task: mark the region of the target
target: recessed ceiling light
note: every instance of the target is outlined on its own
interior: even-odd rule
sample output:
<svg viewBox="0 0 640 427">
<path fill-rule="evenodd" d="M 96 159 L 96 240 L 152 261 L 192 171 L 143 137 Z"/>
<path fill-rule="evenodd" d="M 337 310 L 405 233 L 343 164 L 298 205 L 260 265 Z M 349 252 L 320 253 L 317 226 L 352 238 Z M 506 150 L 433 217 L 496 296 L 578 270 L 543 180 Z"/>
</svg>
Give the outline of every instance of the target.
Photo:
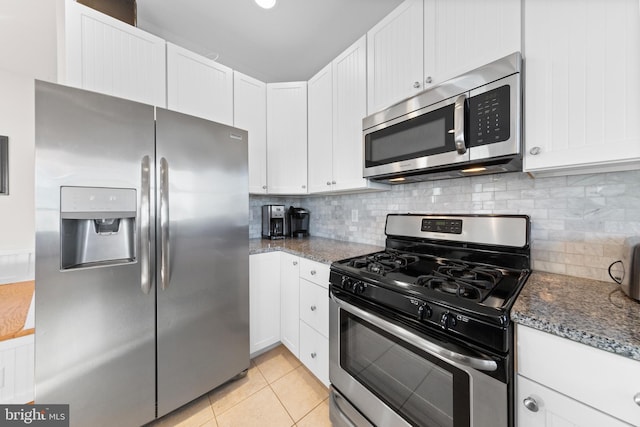
<svg viewBox="0 0 640 427">
<path fill-rule="evenodd" d="M 261 7 L 265 9 L 270 9 L 274 7 L 276 3 L 276 0 L 255 0 L 256 4 Z"/>
</svg>

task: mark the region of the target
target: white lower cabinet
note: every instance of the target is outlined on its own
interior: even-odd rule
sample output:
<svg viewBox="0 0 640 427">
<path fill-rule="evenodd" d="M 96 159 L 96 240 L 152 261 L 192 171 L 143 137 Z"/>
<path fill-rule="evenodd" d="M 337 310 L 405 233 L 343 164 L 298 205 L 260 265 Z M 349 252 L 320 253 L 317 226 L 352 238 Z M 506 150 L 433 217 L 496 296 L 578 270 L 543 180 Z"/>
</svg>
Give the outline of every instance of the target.
<svg viewBox="0 0 640 427">
<path fill-rule="evenodd" d="M 320 381 L 329 387 L 329 377 L 328 372 L 329 368 L 329 345 L 328 341 L 329 321 L 329 301 L 328 296 L 329 274 L 329 266 L 300 257 L 300 360 Z"/>
<path fill-rule="evenodd" d="M 517 379 L 518 388 L 517 397 L 517 407 L 518 427 L 571 427 L 575 426 L 586 427 L 628 427 L 629 425 L 591 407 L 519 375 Z"/>
<path fill-rule="evenodd" d="M 34 401 L 34 335 L 30 334 L 22 337 L 0 341 L 0 403 L 5 404 L 23 404 Z"/>
<path fill-rule="evenodd" d="M 280 341 L 325 385 L 329 387 L 329 331 L 329 298 L 328 294 L 329 276 L 329 265 L 317 262 L 284 252 L 278 252 L 250 255 L 250 320 L 251 354 L 255 354 Z"/>
<path fill-rule="evenodd" d="M 324 336 L 301 320 L 300 323 L 300 360 L 325 386 L 329 387 L 329 345 L 328 338 Z"/>
<path fill-rule="evenodd" d="M 328 293 L 327 288 L 315 284 L 304 279 L 300 279 L 300 319 L 326 337 L 328 337 L 328 329 L 329 321 L 328 314 L 329 310 L 328 303 Z"/>
<path fill-rule="evenodd" d="M 281 273 L 280 290 L 281 294 L 280 319 L 280 341 L 297 357 L 299 357 L 299 332 L 300 304 L 299 300 L 300 290 L 300 279 L 299 277 L 300 265 L 299 257 L 282 252 L 280 262 Z"/>
<path fill-rule="evenodd" d="M 281 276 L 280 261 L 281 252 L 262 253 L 249 256 L 250 264 L 250 355 L 259 352 L 280 341 L 280 280 Z"/>
<path fill-rule="evenodd" d="M 521 325 L 517 325 L 517 396 L 516 407 L 517 425 L 521 427 L 574 426 L 588 427 L 640 425 L 640 407 L 635 400 L 640 398 L 640 362 Z"/>
</svg>

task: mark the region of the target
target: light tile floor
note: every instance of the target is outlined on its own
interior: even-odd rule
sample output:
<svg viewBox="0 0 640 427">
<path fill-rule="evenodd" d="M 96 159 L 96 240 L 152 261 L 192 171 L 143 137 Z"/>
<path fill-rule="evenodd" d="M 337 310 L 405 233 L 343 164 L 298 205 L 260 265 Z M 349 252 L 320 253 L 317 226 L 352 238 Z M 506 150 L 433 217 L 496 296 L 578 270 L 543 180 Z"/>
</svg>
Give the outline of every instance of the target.
<svg viewBox="0 0 640 427">
<path fill-rule="evenodd" d="M 328 389 L 308 371 L 284 346 L 280 345 L 252 360 L 246 377 L 226 384 L 146 426 L 149 427 L 167 427 L 171 426 L 190 427 L 291 427 L 330 427 L 328 397 Z"/>
</svg>

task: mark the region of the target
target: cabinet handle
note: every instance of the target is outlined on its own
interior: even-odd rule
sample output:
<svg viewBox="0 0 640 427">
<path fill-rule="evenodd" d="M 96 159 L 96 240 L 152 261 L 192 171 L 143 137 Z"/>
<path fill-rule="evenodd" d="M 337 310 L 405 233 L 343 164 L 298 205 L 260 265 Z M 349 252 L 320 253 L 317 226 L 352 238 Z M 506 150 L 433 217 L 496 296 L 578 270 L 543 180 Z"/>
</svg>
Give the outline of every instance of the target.
<svg viewBox="0 0 640 427">
<path fill-rule="evenodd" d="M 301 187 L 302 189 L 306 189 L 306 185 L 302 185 Z"/>
<path fill-rule="evenodd" d="M 295 266 L 299 264 L 298 263 L 297 261 L 293 261 L 293 265 Z"/>
<path fill-rule="evenodd" d="M 541 148 L 539 146 L 535 146 L 530 149 L 529 152 L 532 155 L 537 155 L 541 153 Z"/>
<path fill-rule="evenodd" d="M 526 397 L 523 401 L 524 406 L 529 410 L 532 412 L 536 412 L 540 409 L 535 399 L 531 397 Z"/>
<path fill-rule="evenodd" d="M 327 180 L 326 185 L 330 186 L 332 184 L 330 183 L 332 182 L 328 181 Z"/>
<path fill-rule="evenodd" d="M 335 185 L 336 183 L 335 179 L 334 181 L 333 179 L 332 184 Z"/>
<path fill-rule="evenodd" d="M 431 84 L 432 82 L 433 81 L 431 76 L 429 76 L 425 79 L 425 83 L 427 84 Z"/>
<path fill-rule="evenodd" d="M 419 89 L 421 86 L 420 82 L 416 81 L 417 82 L 414 82 L 413 86 L 414 88 Z"/>
<path fill-rule="evenodd" d="M 312 275 L 316 275 L 316 271 L 315 270 L 311 270 L 310 273 Z"/>
<path fill-rule="evenodd" d="M 635 403 L 639 406 L 640 406 L 640 393 L 638 393 L 634 395 L 634 399 L 633 397 Z"/>
<path fill-rule="evenodd" d="M 315 305 L 311 305 L 313 306 L 310 306 L 310 310 L 312 311 L 316 311 L 317 307 Z"/>
<path fill-rule="evenodd" d="M 264 185 L 263 184 L 262 189 L 266 190 L 268 188 L 266 187 L 268 186 Z"/>
<path fill-rule="evenodd" d="M 317 355 L 316 352 L 313 352 L 310 354 L 311 358 L 315 359 Z"/>
</svg>

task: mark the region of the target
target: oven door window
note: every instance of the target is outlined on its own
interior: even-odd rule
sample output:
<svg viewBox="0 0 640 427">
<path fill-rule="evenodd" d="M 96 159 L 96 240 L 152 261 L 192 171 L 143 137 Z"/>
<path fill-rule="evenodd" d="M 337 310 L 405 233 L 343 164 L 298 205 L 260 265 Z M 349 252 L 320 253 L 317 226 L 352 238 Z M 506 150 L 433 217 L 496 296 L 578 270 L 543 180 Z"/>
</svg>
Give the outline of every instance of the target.
<svg viewBox="0 0 640 427">
<path fill-rule="evenodd" d="M 410 423 L 416 426 L 434 427 L 438 426 L 459 427 L 470 425 L 469 375 L 456 367 L 430 355 L 347 312 L 340 310 L 340 364 L 342 368 Z"/>
<path fill-rule="evenodd" d="M 365 135 L 365 167 L 371 167 L 448 152 L 455 151 L 455 146 L 453 130 L 454 103 L 444 107 L 398 123 L 394 125 L 369 133 Z"/>
</svg>

